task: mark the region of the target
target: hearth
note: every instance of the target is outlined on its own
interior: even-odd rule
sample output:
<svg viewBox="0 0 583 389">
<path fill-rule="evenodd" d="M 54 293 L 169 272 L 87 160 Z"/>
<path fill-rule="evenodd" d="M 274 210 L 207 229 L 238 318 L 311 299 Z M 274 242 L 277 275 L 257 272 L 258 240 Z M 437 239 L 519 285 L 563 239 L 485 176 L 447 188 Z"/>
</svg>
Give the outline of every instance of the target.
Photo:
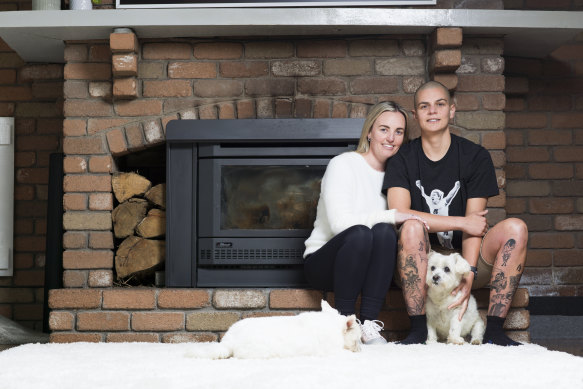
<svg viewBox="0 0 583 389">
<path fill-rule="evenodd" d="M 249 119 L 245 120 L 179 120 L 170 122 L 167 127 L 167 212 L 166 285 L 172 287 L 291 287 L 306 286 L 303 274 L 303 260 L 304 242 L 313 227 L 321 178 L 330 159 L 337 154 L 355 149 L 364 119 Z"/>
</svg>

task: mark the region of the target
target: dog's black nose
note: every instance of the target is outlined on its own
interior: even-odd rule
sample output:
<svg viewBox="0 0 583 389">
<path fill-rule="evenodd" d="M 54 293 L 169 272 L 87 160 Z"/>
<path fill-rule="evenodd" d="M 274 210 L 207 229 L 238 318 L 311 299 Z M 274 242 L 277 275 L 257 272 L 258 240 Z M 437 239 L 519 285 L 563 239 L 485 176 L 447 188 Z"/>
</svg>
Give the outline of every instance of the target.
<svg viewBox="0 0 583 389">
<path fill-rule="evenodd" d="M 437 275 L 434 275 L 433 277 L 433 281 L 437 281 L 441 278 Z"/>
</svg>

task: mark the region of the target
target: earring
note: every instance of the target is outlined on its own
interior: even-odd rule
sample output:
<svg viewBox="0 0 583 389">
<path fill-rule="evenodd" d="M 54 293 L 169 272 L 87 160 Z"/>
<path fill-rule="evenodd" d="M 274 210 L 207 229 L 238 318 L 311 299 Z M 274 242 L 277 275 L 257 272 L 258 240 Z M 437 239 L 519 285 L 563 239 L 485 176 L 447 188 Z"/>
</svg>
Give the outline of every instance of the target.
<svg viewBox="0 0 583 389">
<path fill-rule="evenodd" d="M 371 138 L 367 138 L 368 142 L 372 141 L 371 140 Z"/>
</svg>

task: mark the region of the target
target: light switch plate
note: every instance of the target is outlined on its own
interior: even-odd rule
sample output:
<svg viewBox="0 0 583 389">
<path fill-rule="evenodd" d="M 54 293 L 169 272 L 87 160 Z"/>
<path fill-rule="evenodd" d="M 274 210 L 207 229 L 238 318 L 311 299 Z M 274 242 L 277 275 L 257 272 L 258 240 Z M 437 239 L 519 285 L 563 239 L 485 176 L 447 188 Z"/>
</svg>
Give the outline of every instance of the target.
<svg viewBox="0 0 583 389">
<path fill-rule="evenodd" d="M 10 249 L 7 247 L 0 247 L 0 276 L 3 275 L 2 272 L 8 270 L 10 267 Z"/>
<path fill-rule="evenodd" d="M 10 125 L 1 125 L 0 123 L 0 145 L 8 145 L 12 144 L 12 126 Z"/>
</svg>

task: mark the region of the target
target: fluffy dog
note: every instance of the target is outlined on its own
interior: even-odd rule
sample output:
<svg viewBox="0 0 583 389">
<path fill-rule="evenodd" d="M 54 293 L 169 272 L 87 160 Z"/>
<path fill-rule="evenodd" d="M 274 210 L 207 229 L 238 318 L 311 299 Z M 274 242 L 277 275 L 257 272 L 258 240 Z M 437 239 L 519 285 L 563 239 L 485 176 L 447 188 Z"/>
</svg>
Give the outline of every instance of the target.
<svg viewBox="0 0 583 389">
<path fill-rule="evenodd" d="M 232 357 L 245 359 L 250 358 L 274 358 L 304 356 L 321 356 L 330 355 L 345 349 L 355 352 L 360 350 L 361 329 L 354 314 L 348 317 L 341 315 L 326 302 L 322 299 L 321 306 L 322 310 L 315 312 L 305 312 L 295 316 L 276 316 L 244 319 L 233 324 L 225 334 L 220 343 L 215 342 L 194 344 L 192 350 L 185 356 L 197 358 L 223 359 Z"/>
<path fill-rule="evenodd" d="M 447 343 L 464 344 L 464 336 L 471 334 L 471 344 L 482 344 L 485 326 L 478 312 L 476 301 L 474 297 L 470 296 L 467 309 L 461 321 L 458 319 L 460 308 L 459 306 L 451 310 L 447 307 L 458 300 L 460 293 L 452 296 L 452 291 L 458 286 L 462 278 L 471 271 L 468 262 L 458 253 L 444 255 L 431 250 L 428 256 L 428 269 L 426 279 L 426 283 L 428 287 L 426 307 L 428 334 L 427 343 L 433 343 L 440 339 L 447 339 Z"/>
</svg>

